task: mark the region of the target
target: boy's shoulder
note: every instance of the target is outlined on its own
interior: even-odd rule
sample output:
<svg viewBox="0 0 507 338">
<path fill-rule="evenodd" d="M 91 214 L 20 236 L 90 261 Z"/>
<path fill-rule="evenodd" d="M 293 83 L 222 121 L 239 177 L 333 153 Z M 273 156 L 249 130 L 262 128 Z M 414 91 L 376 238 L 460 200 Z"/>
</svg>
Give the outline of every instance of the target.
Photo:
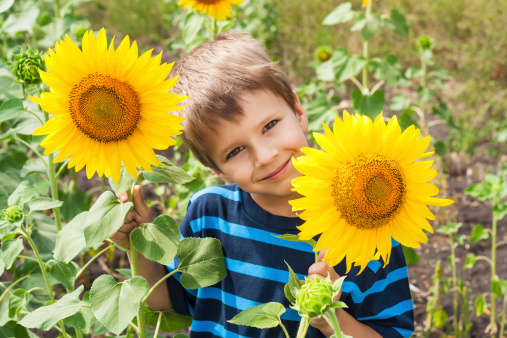
<svg viewBox="0 0 507 338">
<path fill-rule="evenodd" d="M 199 191 L 192 195 L 189 201 L 189 205 L 196 204 L 206 203 L 213 202 L 224 201 L 241 202 L 242 199 L 241 194 L 241 189 L 235 184 L 228 185 L 220 185 L 207 187 Z"/>
</svg>

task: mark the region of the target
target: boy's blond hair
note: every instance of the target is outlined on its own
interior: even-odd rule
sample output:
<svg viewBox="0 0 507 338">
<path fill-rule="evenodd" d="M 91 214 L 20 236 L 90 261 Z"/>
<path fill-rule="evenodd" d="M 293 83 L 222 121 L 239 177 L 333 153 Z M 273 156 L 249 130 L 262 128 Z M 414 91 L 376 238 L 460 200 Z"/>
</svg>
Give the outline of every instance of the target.
<svg viewBox="0 0 507 338">
<path fill-rule="evenodd" d="M 260 42 L 243 32 L 217 34 L 214 41 L 201 44 L 184 56 L 176 65 L 174 72 L 179 78 L 173 92 L 190 97 L 185 102 L 186 108 L 179 113 L 187 119 L 183 122 L 184 128 L 182 138 L 200 162 L 207 166 L 216 170 L 220 170 L 210 157 L 206 145 L 211 130 L 216 131 L 215 127 L 224 120 L 237 123 L 241 120 L 243 113 L 239 99 L 240 95 L 246 92 L 258 90 L 268 90 L 284 99 L 294 111 L 295 97 L 286 75 L 275 67 L 275 63 L 269 58 Z"/>
</svg>

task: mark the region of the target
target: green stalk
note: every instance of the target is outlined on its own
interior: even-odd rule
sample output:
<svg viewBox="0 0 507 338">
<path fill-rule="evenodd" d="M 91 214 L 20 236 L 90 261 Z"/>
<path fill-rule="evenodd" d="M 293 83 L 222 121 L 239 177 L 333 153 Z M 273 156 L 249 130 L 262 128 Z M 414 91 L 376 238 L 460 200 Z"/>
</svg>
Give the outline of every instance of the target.
<svg viewBox="0 0 507 338">
<path fill-rule="evenodd" d="M 157 338 L 158 337 L 158 333 L 160 328 L 161 321 L 163 313 L 162 310 L 159 314 L 159 315 L 156 326 L 154 334 L 154 338 Z"/>
<path fill-rule="evenodd" d="M 60 18 L 60 1 L 58 0 L 53 0 L 53 4 L 56 18 Z"/>
<path fill-rule="evenodd" d="M 81 273 L 85 272 L 87 268 L 96 258 L 100 257 L 101 254 L 110 249 L 110 248 L 114 246 L 112 245 L 109 246 L 103 249 L 95 255 L 83 265 L 76 275 L 76 279 L 78 278 Z"/>
<path fill-rule="evenodd" d="M 342 335 L 337 318 L 336 317 L 335 309 L 331 308 L 327 310 L 327 314 L 329 315 L 329 319 L 328 316 L 323 316 L 333 329 L 336 335 L 336 338 L 340 338 L 343 336 Z M 368 3 L 371 4 L 371 1 Z"/>
<path fill-rule="evenodd" d="M 183 272 L 177 268 L 177 269 L 174 270 L 167 274 L 156 283 L 152 286 L 147 294 L 142 300 L 141 302 L 144 304 L 147 300 L 153 291 L 164 281 L 171 276 L 177 272 Z"/>
<path fill-rule="evenodd" d="M 31 149 L 42 161 L 46 168 L 48 168 L 48 164 L 43 157 L 42 154 L 39 153 L 36 148 L 31 145 L 27 142 L 17 136 L 13 137 L 19 142 Z"/>
<path fill-rule="evenodd" d="M 26 275 L 11 283 L 11 285 L 5 290 L 4 291 L 0 297 L 0 305 L 1 303 L 11 289 L 18 284 L 29 277 L 30 277 L 30 275 Z"/>
<path fill-rule="evenodd" d="M 73 185 L 72 190 L 74 191 L 78 189 L 77 184 L 77 177 L 75 169 L 75 167 L 74 167 L 70 169 Z"/>
<path fill-rule="evenodd" d="M 502 312 L 501 319 L 502 317 L 502 321 L 500 325 L 500 336 L 502 336 L 504 332 L 505 326 L 505 318 L 507 307 L 507 293 L 505 293 L 504 296 Z"/>
<path fill-rule="evenodd" d="M 362 70 L 362 78 L 363 94 L 368 94 L 369 92 L 369 84 L 368 69 L 367 64 L 369 60 L 369 41 L 364 41 L 363 44 L 363 57 L 365 58 L 366 62 Z M 368 1 L 368 3 L 365 10 L 366 19 L 368 19 L 371 14 L 371 11 L 372 1 Z"/>
<path fill-rule="evenodd" d="M 455 335 L 458 336 L 458 296 L 457 275 L 456 271 L 455 252 L 455 247 L 453 239 L 451 234 L 450 238 L 451 240 L 451 259 L 452 265 L 451 267 L 452 271 L 453 293 L 453 308 L 454 312 L 453 321 L 453 326 Z"/>
<path fill-rule="evenodd" d="M 36 246 L 28 232 L 27 232 L 23 226 L 21 228 L 25 236 L 23 236 L 27 239 L 31 246 L 34 253 L 35 254 L 45 281 L 48 292 L 49 295 L 52 302 L 53 303 L 57 302 L 56 301 L 53 294 L 52 289 L 45 267 L 45 265 L 42 260 L 40 256 L 40 254 Z M 64 338 L 68 337 L 66 333 L 65 327 L 62 320 L 58 322 L 61 329 L 61 332 Z"/>
<path fill-rule="evenodd" d="M 284 333 L 286 338 L 290 338 L 290 337 L 287 330 L 281 321 L 280 322 L 279 324 L 282 329 Z"/>
<path fill-rule="evenodd" d="M 301 319 L 296 338 L 304 338 L 306 335 L 308 328 L 310 324 L 310 321 L 309 317 L 305 316 L 304 315 Z"/>
<path fill-rule="evenodd" d="M 426 87 L 427 69 L 427 65 L 423 58 L 421 56 L 421 63 L 422 75 L 421 86 L 424 90 Z M 426 134 L 428 133 L 428 130 L 426 130 L 426 120 L 425 116 L 426 112 L 425 109 L 425 105 L 422 101 L 421 104 L 421 109 L 422 113 L 421 118 L 421 129 L 425 135 Z"/>
<path fill-rule="evenodd" d="M 493 213 L 491 239 L 492 237 L 491 260 L 491 281 L 496 280 L 496 253 L 497 221 L 497 217 Z M 496 318 L 495 295 L 491 286 L 491 307 L 490 326 L 493 332 L 495 332 L 496 324 Z"/>
<path fill-rule="evenodd" d="M 101 190 L 103 192 L 105 192 L 105 181 L 104 176 L 100 176 L 99 178 L 100 182 Z"/>
</svg>

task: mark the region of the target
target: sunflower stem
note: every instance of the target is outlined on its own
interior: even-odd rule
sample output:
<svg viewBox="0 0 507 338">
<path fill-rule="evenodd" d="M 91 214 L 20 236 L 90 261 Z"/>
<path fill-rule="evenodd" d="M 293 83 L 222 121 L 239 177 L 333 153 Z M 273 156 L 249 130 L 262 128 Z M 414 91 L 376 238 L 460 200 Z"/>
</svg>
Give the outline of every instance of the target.
<svg viewBox="0 0 507 338">
<path fill-rule="evenodd" d="M 497 279 L 496 272 L 496 248 L 497 242 L 496 243 L 497 228 L 497 222 L 498 220 L 495 214 L 493 213 L 491 238 L 492 242 L 491 253 L 491 280 L 492 282 Z M 493 334 L 496 333 L 496 306 L 495 308 L 496 298 L 495 294 L 493 291 L 493 284 L 491 284 L 491 311 L 490 322 L 489 326 Z"/>
<path fill-rule="evenodd" d="M 61 8 L 60 5 L 60 1 L 58 0 L 53 0 L 54 11 L 55 13 L 56 18 L 60 18 L 61 17 L 60 8 Z"/>
<path fill-rule="evenodd" d="M 55 169 L 53 154 L 48 154 L 48 175 L 50 180 L 51 190 L 51 197 L 56 200 L 59 200 L 58 195 L 58 190 Z M 53 209 L 55 216 L 56 226 L 58 231 L 62 230 L 60 210 L 58 206 Z M 44 110 L 44 121 L 46 124 L 49 118 L 48 113 Z"/>
<path fill-rule="evenodd" d="M 362 70 L 362 78 L 363 94 L 368 94 L 369 92 L 369 84 L 368 69 L 367 64 L 369 60 L 369 41 L 367 40 L 363 42 L 363 57 L 365 58 L 366 62 Z M 365 12 L 366 18 L 366 19 L 370 18 L 371 12 L 372 1 L 368 1 Z"/>
<path fill-rule="evenodd" d="M 36 256 L 47 288 L 48 293 L 52 302 L 55 303 L 56 301 L 53 294 L 51 285 L 47 274 L 45 265 L 42 260 L 39 252 L 37 248 L 30 235 L 23 225 L 21 229 L 24 234 L 24 237 L 27 239 L 31 246 L 33 251 Z M 66 333 L 65 327 L 62 320 L 58 321 L 61 331 L 64 338 L 68 337 Z"/>
<path fill-rule="evenodd" d="M 305 316 L 304 315 L 301 319 L 296 338 L 304 338 L 306 335 L 306 333 L 310 324 L 310 320 L 309 317 Z"/>
<path fill-rule="evenodd" d="M 453 327 L 455 335 L 458 336 L 458 289 L 457 282 L 456 263 L 455 248 L 455 244 L 453 239 L 453 235 L 450 235 L 451 245 L 451 266 L 452 272 L 453 294 L 453 314 L 454 312 L 453 321 Z"/>
<path fill-rule="evenodd" d="M 336 335 L 336 338 L 341 338 L 342 336 L 341 329 L 340 331 L 339 323 L 337 319 L 335 309 L 331 308 L 327 310 L 327 315 L 329 316 L 324 315 L 324 318 L 329 324 L 333 329 Z"/>
</svg>

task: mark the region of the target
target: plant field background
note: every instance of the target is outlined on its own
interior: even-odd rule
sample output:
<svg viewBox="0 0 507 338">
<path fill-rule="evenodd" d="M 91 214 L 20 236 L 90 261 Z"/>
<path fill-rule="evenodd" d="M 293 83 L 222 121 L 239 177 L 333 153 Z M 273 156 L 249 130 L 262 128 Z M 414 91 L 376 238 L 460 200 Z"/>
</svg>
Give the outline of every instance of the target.
<svg viewBox="0 0 507 338">
<path fill-rule="evenodd" d="M 431 36 L 435 42 L 433 53 L 434 64 L 448 71 L 449 77 L 442 88 L 435 92 L 435 104 L 445 103 L 454 125 L 436 124 L 429 129 L 438 154 L 435 158 L 435 167 L 440 173 L 432 182 L 440 188 L 440 197 L 454 199 L 456 204 L 436 211 L 435 227 L 462 223 L 454 235 L 462 235 L 455 246 L 455 262 L 447 264 L 452 251 L 451 237 L 443 231 L 428 236 L 430 241 L 414 251 L 407 252 L 410 279 L 415 308 L 416 331 L 412 337 L 438 337 L 453 336 L 454 300 L 450 285 L 454 266 L 467 291 L 460 293 L 459 322 L 472 323 L 468 337 L 491 337 L 485 331 L 489 321 L 487 311 L 477 316 L 477 299 L 491 292 L 490 266 L 480 258 L 472 268 L 466 266 L 470 255 L 491 257 L 490 240 L 468 241 L 478 223 L 491 229 L 492 219 L 492 204 L 464 192 L 471 185 L 485 181 L 488 174 L 496 174 L 507 159 L 507 4 L 504 0 L 379 0 L 372 3 L 379 12 L 387 12 L 394 7 L 404 13 L 410 26 L 408 36 L 402 38 L 385 29 L 380 29 L 370 44 L 370 57 L 382 57 L 388 54 L 395 54 L 404 70 L 420 61 L 414 51 L 416 38 L 424 34 Z M 324 18 L 344 1 L 271 0 L 246 1 L 238 8 L 236 27 L 248 30 L 265 44 L 269 54 L 289 76 L 295 88 L 308 91 L 308 84 L 317 80 L 314 53 L 321 45 L 334 49 L 345 47 L 354 54 L 362 54 L 361 32 L 350 32 L 352 23 L 337 25 L 322 25 Z M 80 1 L 71 9 L 78 26 L 95 30 L 105 26 L 109 37 L 115 35 L 118 43 L 126 34 L 138 42 L 141 52 L 153 48 L 156 52 L 164 51 L 164 62 L 176 61 L 185 49 L 207 38 L 204 33 L 198 33 L 193 41 L 185 41 L 182 31 L 184 12 L 176 1 L 142 0 L 98 0 L 94 1 Z M 153 215 L 171 213 L 181 219 L 183 209 L 174 198 L 175 191 L 144 181 L 143 194 L 151 203 Z M 198 182 L 181 189 L 177 194 L 182 198 L 207 185 L 220 182 L 190 159 L 172 149 L 158 153 L 175 161 L 192 175 L 199 178 Z M 105 273 L 120 276 L 114 269 L 128 267 L 125 253 L 117 250 L 98 259 L 78 282 L 89 286 L 98 275 Z M 69 175 L 65 184 L 75 184 L 85 195 L 72 195 L 84 206 L 89 206 L 107 185 L 96 176 L 88 181 L 84 172 L 78 172 L 75 181 Z M 0 61 L 7 62 L 12 56 L 14 43 L 33 45 L 33 36 L 41 35 L 49 27 L 40 23 L 33 32 L 17 34 L 17 42 L 0 33 Z M 434 301 L 435 267 L 442 265 L 442 275 L 439 280 L 440 295 L 433 311 L 444 310 L 447 316 L 430 331 L 428 327 L 428 303 Z M 354 87 L 348 82 L 333 88 L 335 105 L 350 112 L 354 110 L 350 95 Z M 390 107 L 391 100 L 401 93 L 413 99 L 418 95 L 412 87 L 386 87 L 384 114 L 390 116 L 395 113 Z M 497 248 L 497 273 L 501 279 L 507 279 L 507 245 Z M 507 218 L 498 220 L 497 242 L 507 241 Z M 0 153 L 8 153 L 14 146 L 3 140 Z M 505 307 L 504 298 L 496 298 L 498 313 Z M 54 329 L 48 333 L 36 331 L 40 336 L 57 337 Z M 51 8 L 51 1 L 39 1 L 38 7 Z M 6 270 L 0 281 L 9 281 L 13 276 Z M 353 0 L 352 7 L 361 10 L 361 1 Z M 434 121 L 439 117 L 430 114 L 427 121 Z M 7 18 L 0 14 L 0 28 Z M 178 150 L 185 151 L 185 146 L 180 144 Z"/>
</svg>

